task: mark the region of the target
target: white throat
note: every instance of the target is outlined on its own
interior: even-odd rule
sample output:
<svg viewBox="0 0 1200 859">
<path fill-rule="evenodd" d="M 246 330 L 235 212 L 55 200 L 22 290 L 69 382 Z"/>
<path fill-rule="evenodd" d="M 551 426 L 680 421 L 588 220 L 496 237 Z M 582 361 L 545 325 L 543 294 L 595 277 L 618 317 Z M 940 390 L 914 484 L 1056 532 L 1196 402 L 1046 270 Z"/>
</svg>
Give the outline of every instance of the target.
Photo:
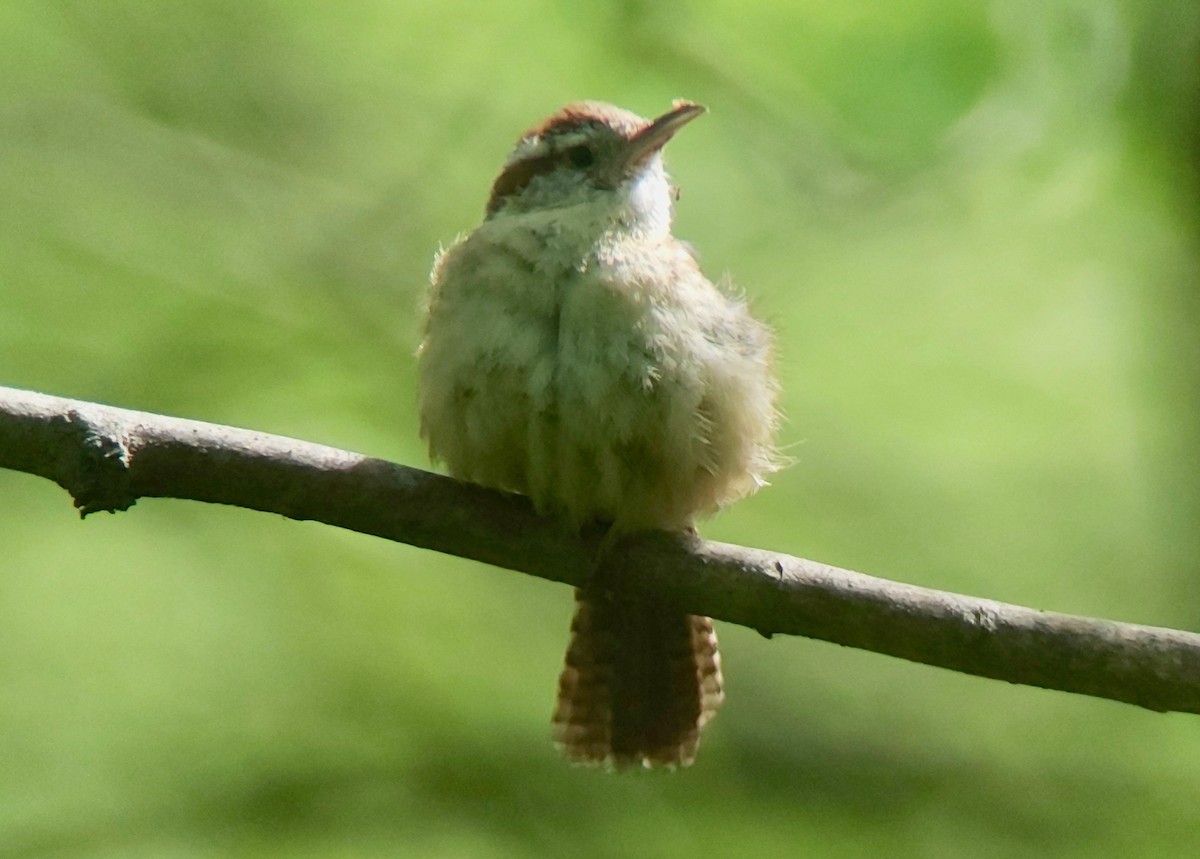
<svg viewBox="0 0 1200 859">
<path fill-rule="evenodd" d="M 568 174 L 553 174 L 536 179 L 525 192 L 520 205 L 504 207 L 484 223 L 484 229 L 505 233 L 512 231 L 533 231 L 565 252 L 580 257 L 587 256 L 591 249 L 634 238 L 641 241 L 663 239 L 670 235 L 673 212 L 673 191 L 663 166 L 661 155 L 656 152 L 635 178 L 611 190 L 580 183 Z"/>
</svg>

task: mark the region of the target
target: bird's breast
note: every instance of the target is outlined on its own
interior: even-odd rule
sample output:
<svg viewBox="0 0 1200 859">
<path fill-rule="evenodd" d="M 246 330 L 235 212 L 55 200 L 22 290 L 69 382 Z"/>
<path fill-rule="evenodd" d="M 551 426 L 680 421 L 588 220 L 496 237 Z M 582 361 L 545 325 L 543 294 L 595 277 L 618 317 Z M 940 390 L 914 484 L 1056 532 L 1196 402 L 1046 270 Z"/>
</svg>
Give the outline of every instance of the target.
<svg viewBox="0 0 1200 859">
<path fill-rule="evenodd" d="M 599 518 L 630 528 L 682 526 L 697 512 L 721 502 L 721 464 L 714 461 L 714 422 L 720 421 L 721 381 L 711 365 L 724 359 L 701 319 L 726 299 L 697 273 L 685 251 L 662 243 L 594 242 L 585 253 L 571 252 L 550 233 L 530 231 L 499 241 L 476 233 L 447 252 L 435 268 L 431 304 L 420 354 L 421 422 L 432 452 L 460 478 L 528 494 L 541 509 L 564 511 L 576 524 Z"/>
</svg>

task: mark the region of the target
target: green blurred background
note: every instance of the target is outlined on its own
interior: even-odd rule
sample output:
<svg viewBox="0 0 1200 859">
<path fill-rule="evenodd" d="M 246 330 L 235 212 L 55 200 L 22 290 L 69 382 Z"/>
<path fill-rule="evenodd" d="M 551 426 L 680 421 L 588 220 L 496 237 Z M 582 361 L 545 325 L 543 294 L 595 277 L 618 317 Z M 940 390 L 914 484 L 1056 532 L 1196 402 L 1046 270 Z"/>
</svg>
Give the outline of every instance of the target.
<svg viewBox="0 0 1200 859">
<path fill-rule="evenodd" d="M 597 3 L 31 2 L 0 3 L 0 384 L 286 434 L 424 466 L 413 413 L 416 313 L 434 249 L 477 224 L 491 179 L 519 132 L 569 99 L 604 98 L 649 115 L 686 96 L 712 108 L 668 148 L 681 199 L 676 233 L 698 244 L 709 274 L 731 273 L 778 329 L 791 467 L 763 492 L 705 525 L 705 533 L 907 581 L 1045 608 L 1180 628 L 1200 629 L 1200 216 L 1200 4 L 1164 2 L 647 2 Z M 958 675 L 804 639 L 765 640 L 744 628 L 722 627 L 730 697 L 690 772 L 615 776 L 565 767 L 548 744 L 548 716 L 570 611 L 566 587 L 312 524 L 195 503 L 145 500 L 128 513 L 77 521 L 63 492 L 44 480 L 0 471 L 0 857 L 1055 856 L 1194 856 L 1200 837 L 1200 720 Z"/>
</svg>

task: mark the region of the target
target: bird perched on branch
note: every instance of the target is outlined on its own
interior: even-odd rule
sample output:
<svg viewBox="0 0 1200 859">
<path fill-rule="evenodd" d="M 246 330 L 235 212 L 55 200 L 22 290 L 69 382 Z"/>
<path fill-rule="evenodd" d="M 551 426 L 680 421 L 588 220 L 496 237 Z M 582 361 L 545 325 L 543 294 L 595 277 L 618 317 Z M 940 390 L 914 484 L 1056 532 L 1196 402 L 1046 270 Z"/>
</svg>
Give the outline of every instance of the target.
<svg viewBox="0 0 1200 859">
<path fill-rule="evenodd" d="M 756 490 L 778 463 L 772 442 L 778 422 L 770 331 L 752 317 L 743 298 L 704 277 L 690 248 L 670 233 L 676 193 L 664 170 L 661 148 L 705 109 L 682 101 L 653 122 L 606 103 L 582 102 L 566 106 L 522 135 L 493 184 L 483 224 L 439 254 L 434 266 L 419 359 L 419 423 L 432 455 L 457 478 L 528 495 L 539 510 L 561 516 L 577 529 L 596 522 L 608 526 L 610 538 L 647 529 L 689 530 L 695 519 Z M 557 745 L 575 762 L 616 766 L 686 766 L 694 760 L 701 730 L 724 698 L 713 622 L 649 602 L 586 586 L 580 590 L 552 725 Z"/>
</svg>

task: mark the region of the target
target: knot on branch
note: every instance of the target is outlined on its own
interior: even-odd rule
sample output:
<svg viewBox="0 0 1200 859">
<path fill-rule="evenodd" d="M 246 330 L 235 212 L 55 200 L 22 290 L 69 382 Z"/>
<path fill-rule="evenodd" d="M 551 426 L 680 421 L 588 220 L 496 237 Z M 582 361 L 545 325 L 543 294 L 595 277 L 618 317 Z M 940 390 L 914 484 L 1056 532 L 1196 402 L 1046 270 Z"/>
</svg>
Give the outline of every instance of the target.
<svg viewBox="0 0 1200 859">
<path fill-rule="evenodd" d="M 137 496 L 133 489 L 129 468 L 131 453 L 120 427 L 91 420 L 73 408 L 64 417 L 69 432 L 79 438 L 80 443 L 62 471 L 63 477 L 60 483 L 71 495 L 81 517 L 100 511 L 119 512 L 134 506 Z"/>
</svg>

